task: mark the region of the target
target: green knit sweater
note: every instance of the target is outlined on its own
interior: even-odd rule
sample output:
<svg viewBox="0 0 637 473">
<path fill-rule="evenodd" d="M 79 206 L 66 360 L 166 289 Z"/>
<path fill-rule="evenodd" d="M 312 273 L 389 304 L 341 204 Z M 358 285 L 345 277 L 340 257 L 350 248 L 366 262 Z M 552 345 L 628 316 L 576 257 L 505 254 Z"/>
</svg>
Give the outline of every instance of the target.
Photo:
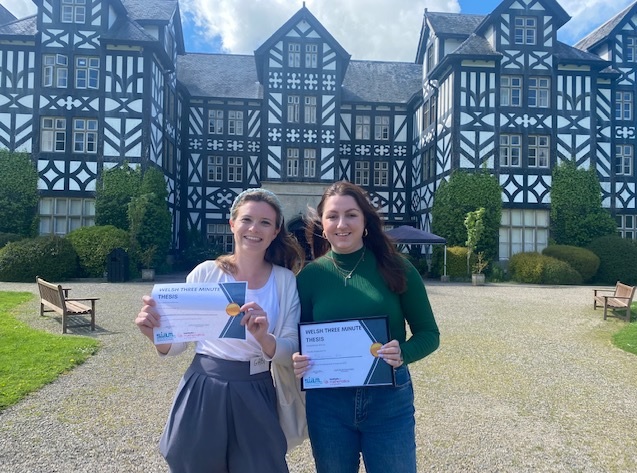
<svg viewBox="0 0 637 473">
<path fill-rule="evenodd" d="M 360 259 L 363 249 L 350 254 L 338 254 L 330 252 L 307 265 L 297 277 L 297 283 L 301 306 L 301 321 L 308 322 L 313 321 L 317 322 L 379 316 L 387 316 L 389 320 L 390 338 L 398 340 L 405 364 L 424 358 L 439 347 L 439 332 L 422 279 L 417 270 L 406 260 L 407 290 L 402 294 L 397 294 L 390 291 L 376 267 L 378 262 L 371 250 L 367 250 L 346 285 L 344 275 L 338 271 L 330 257 L 347 273 L 352 270 Z M 412 335 L 407 341 L 405 320 L 408 324 Z"/>
</svg>

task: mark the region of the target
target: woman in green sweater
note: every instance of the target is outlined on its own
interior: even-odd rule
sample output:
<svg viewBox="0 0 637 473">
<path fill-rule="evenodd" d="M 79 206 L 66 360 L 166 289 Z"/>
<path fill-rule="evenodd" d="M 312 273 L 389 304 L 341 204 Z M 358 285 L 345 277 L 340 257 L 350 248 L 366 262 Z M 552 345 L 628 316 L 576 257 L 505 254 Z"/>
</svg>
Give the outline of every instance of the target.
<svg viewBox="0 0 637 473">
<path fill-rule="evenodd" d="M 318 473 L 353 473 L 359 471 L 359 458 L 362 453 L 367 473 L 416 473 L 415 426 L 412 383 L 407 365 L 434 352 L 439 345 L 439 333 L 423 282 L 417 270 L 399 254 L 383 230 L 381 219 L 361 187 L 342 181 L 333 184 L 325 191 L 313 217 L 308 222 L 307 237 L 316 259 L 305 267 L 297 277 L 301 309 L 301 322 L 318 322 L 388 316 L 390 340 L 378 350 L 378 356 L 395 369 L 396 386 L 326 388 L 306 390 L 306 412 L 311 445 Z M 295 353 L 293 357 L 295 373 L 301 379 L 313 362 L 308 356 Z M 406 322 L 413 335 L 407 339 Z"/>
</svg>

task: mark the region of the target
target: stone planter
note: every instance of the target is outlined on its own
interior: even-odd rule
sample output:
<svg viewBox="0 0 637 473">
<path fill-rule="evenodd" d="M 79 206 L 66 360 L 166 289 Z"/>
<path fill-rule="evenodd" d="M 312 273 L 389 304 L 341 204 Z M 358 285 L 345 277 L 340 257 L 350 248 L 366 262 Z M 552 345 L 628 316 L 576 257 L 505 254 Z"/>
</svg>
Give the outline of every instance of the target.
<svg viewBox="0 0 637 473">
<path fill-rule="evenodd" d="M 483 273 L 479 273 L 475 274 L 472 274 L 472 285 L 477 286 L 481 286 L 485 284 L 485 274 Z"/>
</svg>

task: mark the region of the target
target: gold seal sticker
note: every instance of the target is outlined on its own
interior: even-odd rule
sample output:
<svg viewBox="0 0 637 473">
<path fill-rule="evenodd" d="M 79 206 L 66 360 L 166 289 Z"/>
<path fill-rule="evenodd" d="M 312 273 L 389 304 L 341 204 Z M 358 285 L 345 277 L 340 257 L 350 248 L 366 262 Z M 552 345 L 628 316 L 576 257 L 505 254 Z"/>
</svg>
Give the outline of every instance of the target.
<svg viewBox="0 0 637 473">
<path fill-rule="evenodd" d="M 239 315 L 240 311 L 240 306 L 236 303 L 233 302 L 228 304 L 226 308 L 226 312 L 228 315 L 233 317 Z"/>
<path fill-rule="evenodd" d="M 370 352 L 374 357 L 378 357 L 378 351 L 382 346 L 382 344 L 378 342 L 374 343 L 373 343 L 370 348 Z"/>
</svg>

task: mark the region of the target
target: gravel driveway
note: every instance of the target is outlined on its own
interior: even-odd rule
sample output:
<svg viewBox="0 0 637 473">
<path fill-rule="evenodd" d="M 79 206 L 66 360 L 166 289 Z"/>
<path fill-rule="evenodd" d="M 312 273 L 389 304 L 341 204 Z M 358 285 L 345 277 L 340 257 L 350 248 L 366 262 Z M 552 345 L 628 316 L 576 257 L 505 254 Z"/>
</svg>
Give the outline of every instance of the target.
<svg viewBox="0 0 637 473">
<path fill-rule="evenodd" d="M 617 319 L 602 320 L 602 312 L 592 310 L 592 287 L 552 287 L 497 284 L 475 287 L 466 284 L 427 282 L 428 293 L 442 333 L 440 349 L 428 358 L 410 366 L 416 389 L 418 463 L 420 472 L 637 472 L 637 357 L 612 347 L 610 336 L 625 324 Z M 70 283 L 73 296 L 100 296 L 97 306 L 97 331 L 92 333 L 85 328 L 74 332 L 96 337 L 103 344 L 97 356 L 0 414 L 0 471 L 9 473 L 94 472 L 167 472 L 156 446 L 177 384 L 191 356 L 160 359 L 133 323 L 142 295 L 149 292 L 153 283 L 112 283 L 79 281 Z M 18 317 L 37 328 L 61 334 L 59 318 L 38 316 L 38 302 L 35 298 L 19 308 Z M 290 473 L 314 472 L 308 442 L 290 455 Z M 37 291 L 36 284 L 0 283 L 0 290 Z"/>
</svg>

